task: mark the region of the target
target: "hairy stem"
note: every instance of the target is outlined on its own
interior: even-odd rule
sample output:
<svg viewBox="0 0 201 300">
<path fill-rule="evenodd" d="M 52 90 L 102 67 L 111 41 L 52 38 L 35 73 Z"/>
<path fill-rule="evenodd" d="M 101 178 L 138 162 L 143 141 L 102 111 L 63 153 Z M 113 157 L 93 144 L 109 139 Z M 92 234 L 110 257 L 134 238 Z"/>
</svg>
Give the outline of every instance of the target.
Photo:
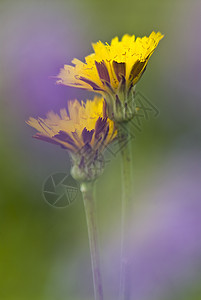
<svg viewBox="0 0 201 300">
<path fill-rule="evenodd" d="M 81 187 L 80 187 L 83 197 L 84 204 L 87 223 L 90 250 L 92 269 L 93 280 L 94 290 L 95 300 L 103 300 L 103 292 L 101 275 L 100 264 L 99 252 L 98 239 L 97 221 L 96 218 L 96 207 L 94 193 L 95 195 L 94 187 L 95 183 L 93 182 L 83 182 L 85 183 L 81 183 Z"/>
<path fill-rule="evenodd" d="M 130 208 L 132 191 L 132 157 L 131 140 L 129 140 L 130 125 L 128 121 L 118 128 L 118 138 L 121 155 L 122 165 L 122 219 L 121 248 L 121 263 L 120 286 L 120 300 L 130 300 L 130 273 L 129 266 L 130 268 L 129 255 L 129 244 L 128 246 L 129 238 L 128 236 L 129 230 Z"/>
</svg>

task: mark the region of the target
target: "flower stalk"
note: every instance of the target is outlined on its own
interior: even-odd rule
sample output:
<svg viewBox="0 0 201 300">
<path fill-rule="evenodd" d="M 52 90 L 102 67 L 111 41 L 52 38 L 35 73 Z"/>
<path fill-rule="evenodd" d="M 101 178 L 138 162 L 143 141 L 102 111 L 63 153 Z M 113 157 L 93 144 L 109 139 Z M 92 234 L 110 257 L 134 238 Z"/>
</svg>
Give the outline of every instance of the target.
<svg viewBox="0 0 201 300">
<path fill-rule="evenodd" d="M 103 300 L 103 291 L 101 274 L 100 263 L 99 251 L 98 238 L 98 233 L 96 215 L 95 190 L 94 192 L 95 186 L 95 182 L 93 181 L 91 182 L 85 182 L 81 183 L 80 188 L 81 192 L 82 192 L 86 218 L 87 222 L 88 232 L 90 250 L 91 260 L 92 270 L 93 280 L 94 290 L 95 300 Z"/>
<path fill-rule="evenodd" d="M 129 260 L 129 236 L 128 238 L 129 230 L 130 208 L 131 204 L 132 188 L 132 151 L 131 142 L 129 139 L 130 126 L 130 122 L 124 122 L 124 130 L 120 129 L 123 127 L 119 127 L 118 132 L 118 140 L 121 154 L 122 168 L 122 218 L 121 223 L 122 221 L 121 244 L 121 263 L 120 286 L 120 300 L 130 300 L 130 280 L 129 269 L 130 265 Z M 127 142 L 125 146 L 125 141 Z"/>
<path fill-rule="evenodd" d="M 93 280 L 94 284 L 95 300 L 103 300 L 103 292 L 101 278 L 99 253 L 98 250 L 98 239 L 94 193 L 94 181 L 103 173 L 104 167 L 104 160 L 102 160 L 102 155 L 104 150 L 116 137 L 118 130 L 118 138 L 121 151 L 122 161 L 122 230 L 121 261 L 121 286 L 120 288 L 121 300 L 130 300 L 129 286 L 130 282 L 129 269 L 129 246 L 128 242 L 129 220 L 132 184 L 132 159 L 131 143 L 128 138 L 129 134 L 130 121 L 134 116 L 136 112 L 135 99 L 135 86 L 144 73 L 149 60 L 163 36 L 160 32 L 153 32 L 147 37 L 140 38 L 126 34 L 120 40 L 116 37 L 112 40 L 110 46 L 108 43 L 104 44 L 100 41 L 92 45 L 95 52 L 85 57 L 85 62 L 73 58 L 72 65 L 65 65 L 60 71 L 57 77 L 57 83 L 87 90 L 97 93 L 103 97 L 94 97 L 93 101 L 80 102 L 76 100 L 72 101 L 68 101 L 68 110 L 64 109 L 60 110 L 60 114 L 49 112 L 46 118 L 31 118 L 26 122 L 37 130 L 34 138 L 57 145 L 59 145 L 70 153 L 72 159 L 73 165 L 71 172 L 72 176 L 81 183 L 81 190 L 83 197 L 87 222 L 92 266 Z M 124 126 L 125 131 L 121 130 Z"/>
<path fill-rule="evenodd" d="M 34 137 L 41 140 L 60 146 L 69 152 L 72 162 L 71 174 L 74 179 L 80 182 L 81 193 L 82 191 L 88 230 L 89 242 L 91 258 L 93 279 L 94 286 L 95 300 L 103 300 L 103 292 L 100 266 L 100 262 L 98 244 L 98 232 L 97 227 L 94 188 L 96 179 L 101 176 L 104 170 L 104 161 L 103 154 L 104 150 L 115 138 L 117 134 L 115 123 L 105 115 L 104 103 L 104 99 L 99 97 L 94 97 L 93 101 L 89 100 L 80 103 L 76 100 L 68 102 L 68 113 L 66 109 L 61 109 L 59 115 L 53 112 L 49 112 L 46 118 L 31 118 L 26 122 L 38 131 Z"/>
</svg>

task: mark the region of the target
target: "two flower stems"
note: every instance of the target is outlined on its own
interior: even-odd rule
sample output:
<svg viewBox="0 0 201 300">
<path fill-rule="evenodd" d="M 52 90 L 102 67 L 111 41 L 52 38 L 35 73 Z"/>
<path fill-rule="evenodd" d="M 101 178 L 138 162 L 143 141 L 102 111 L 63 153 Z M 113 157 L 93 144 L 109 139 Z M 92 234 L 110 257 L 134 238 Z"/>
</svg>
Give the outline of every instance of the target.
<svg viewBox="0 0 201 300">
<path fill-rule="evenodd" d="M 128 139 L 129 133 L 129 122 L 124 124 L 126 130 L 122 130 L 119 127 L 118 134 L 118 138 L 121 155 L 122 165 L 122 218 L 121 247 L 121 263 L 120 286 L 120 300 L 130 300 L 130 276 L 129 265 L 130 267 L 129 258 L 129 247 L 128 243 L 129 219 L 130 206 L 132 191 L 132 158 L 131 143 Z M 101 272 L 100 264 L 99 247 L 98 235 L 97 220 L 96 212 L 95 193 L 95 181 L 89 182 L 82 182 L 80 188 L 83 196 L 83 200 L 85 209 L 85 213 L 87 222 L 89 242 L 91 259 L 92 270 L 94 289 L 95 300 L 103 300 L 103 292 Z"/>
</svg>

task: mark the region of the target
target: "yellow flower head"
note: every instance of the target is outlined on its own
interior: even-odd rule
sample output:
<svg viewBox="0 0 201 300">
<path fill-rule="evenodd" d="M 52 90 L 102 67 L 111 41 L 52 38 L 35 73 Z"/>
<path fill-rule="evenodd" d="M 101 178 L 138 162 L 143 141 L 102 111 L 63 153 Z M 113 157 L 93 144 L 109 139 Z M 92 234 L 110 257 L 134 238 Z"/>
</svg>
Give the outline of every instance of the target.
<svg viewBox="0 0 201 300">
<path fill-rule="evenodd" d="M 35 138 L 49 142 L 54 144 L 58 144 L 72 152 L 78 151 L 87 144 L 94 150 L 96 150 L 101 146 L 106 146 L 114 139 L 116 132 L 114 125 L 114 122 L 107 118 L 104 113 L 104 99 L 102 98 L 95 97 L 93 101 L 87 100 L 85 104 L 83 101 L 81 103 L 76 100 L 68 102 L 68 114 L 66 109 L 60 109 L 60 115 L 50 111 L 45 119 L 39 118 L 36 119 L 31 117 L 26 123 L 35 128 L 39 132 L 33 137 Z"/>
<path fill-rule="evenodd" d="M 57 77 L 58 78 L 57 83 L 94 91 L 102 94 L 107 103 L 107 108 L 109 111 L 109 116 L 114 118 L 116 120 L 115 115 L 118 113 L 114 110 L 125 109 L 125 102 L 130 102 L 130 93 L 133 92 L 133 88 L 144 72 L 149 59 L 156 48 L 159 42 L 164 37 L 159 31 L 158 33 L 152 32 L 149 37 L 137 38 L 135 40 L 135 36 L 124 35 L 120 42 L 116 36 L 111 42 L 111 45 L 107 44 L 103 44 L 100 40 L 97 44 L 92 44 L 94 52 L 86 57 L 84 63 L 77 59 L 73 59 L 74 66 L 65 65 Z M 113 107 L 114 103 L 110 103 L 115 101 L 116 108 Z M 119 106 L 123 104 L 123 108 Z"/>
<path fill-rule="evenodd" d="M 74 167 L 79 165 L 79 171 L 82 170 L 82 175 L 85 179 L 87 172 L 87 179 L 89 176 L 89 164 L 91 169 L 90 176 L 95 177 L 97 176 L 97 161 L 105 147 L 111 142 L 113 141 L 116 136 L 116 130 L 113 121 L 107 118 L 105 114 L 104 98 L 95 97 L 93 101 L 87 99 L 86 103 L 77 101 L 77 100 L 68 102 L 68 114 L 66 109 L 60 109 L 60 115 L 50 111 L 45 119 L 39 118 L 36 119 L 31 117 L 27 122 L 27 124 L 35 128 L 38 132 L 34 137 L 34 138 L 59 145 L 63 148 L 69 150 L 70 153 L 73 160 Z M 91 174 L 93 170 L 96 174 Z M 98 168 L 98 172 L 100 168 L 100 164 Z"/>
</svg>

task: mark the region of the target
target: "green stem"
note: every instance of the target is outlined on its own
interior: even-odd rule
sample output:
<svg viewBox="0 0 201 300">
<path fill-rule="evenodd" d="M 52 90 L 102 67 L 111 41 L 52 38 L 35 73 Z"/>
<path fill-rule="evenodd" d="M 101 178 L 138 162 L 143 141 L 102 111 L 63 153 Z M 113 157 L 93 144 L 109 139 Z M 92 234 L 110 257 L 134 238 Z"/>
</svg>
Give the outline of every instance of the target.
<svg viewBox="0 0 201 300">
<path fill-rule="evenodd" d="M 87 223 L 88 231 L 89 242 L 91 258 L 92 269 L 93 279 L 94 288 L 95 300 L 103 300 L 103 292 L 101 275 L 100 264 L 99 252 L 98 241 L 98 233 L 97 229 L 96 212 L 94 192 L 94 187 L 95 183 L 93 182 L 83 182 L 85 183 L 81 183 L 80 189 L 82 193 L 83 197 L 84 204 Z"/>
<path fill-rule="evenodd" d="M 130 126 L 129 122 L 127 122 L 122 124 L 122 126 L 118 126 L 118 137 L 119 145 L 121 150 L 122 170 L 122 224 L 121 247 L 121 263 L 120 286 L 120 300 L 130 300 L 130 277 L 129 273 L 130 273 L 129 269 L 130 265 L 129 258 L 129 244 L 128 246 L 129 239 L 128 235 L 129 231 L 130 208 L 132 191 L 132 151 L 131 142 L 129 139 Z"/>
</svg>

